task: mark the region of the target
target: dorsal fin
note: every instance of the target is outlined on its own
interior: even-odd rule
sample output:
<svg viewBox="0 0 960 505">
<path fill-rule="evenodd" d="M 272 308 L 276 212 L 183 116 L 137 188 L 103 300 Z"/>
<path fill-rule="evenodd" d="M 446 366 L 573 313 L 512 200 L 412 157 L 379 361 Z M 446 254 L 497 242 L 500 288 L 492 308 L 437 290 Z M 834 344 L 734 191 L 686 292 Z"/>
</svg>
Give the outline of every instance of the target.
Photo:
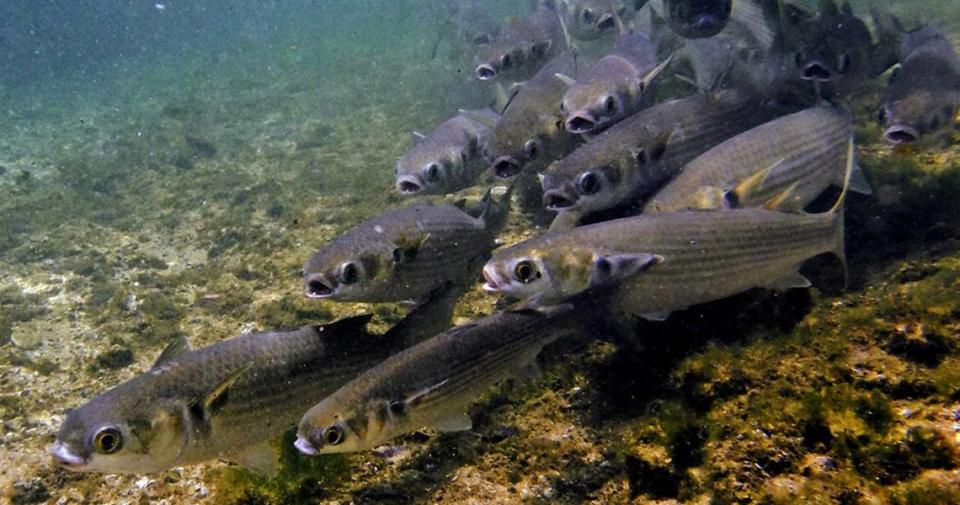
<svg viewBox="0 0 960 505">
<path fill-rule="evenodd" d="M 190 351 L 190 347 L 186 337 L 182 335 L 178 335 L 166 346 L 157 358 L 152 367 L 152 368 L 156 368 L 173 359 Z"/>
<path fill-rule="evenodd" d="M 325 333 L 334 332 L 357 333 L 363 332 L 373 316 L 372 314 L 362 314 L 337 320 L 330 323 L 314 326 L 315 330 L 322 338 Z"/>
</svg>

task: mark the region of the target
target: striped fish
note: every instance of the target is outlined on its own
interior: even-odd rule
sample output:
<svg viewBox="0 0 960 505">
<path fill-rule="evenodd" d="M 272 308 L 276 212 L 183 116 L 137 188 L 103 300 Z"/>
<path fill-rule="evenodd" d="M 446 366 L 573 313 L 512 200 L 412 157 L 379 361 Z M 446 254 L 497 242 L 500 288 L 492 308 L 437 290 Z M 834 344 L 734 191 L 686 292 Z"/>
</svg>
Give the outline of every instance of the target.
<svg viewBox="0 0 960 505">
<path fill-rule="evenodd" d="M 708 149 L 730 137 L 773 118 L 782 112 L 781 107 L 760 105 L 752 95 L 735 91 L 721 91 L 713 94 L 691 96 L 662 103 L 641 111 L 613 126 L 549 167 L 542 179 L 545 206 L 550 210 L 582 216 L 590 213 L 611 209 L 646 197 L 678 173 L 683 166 Z"/>
<path fill-rule="evenodd" d="M 351 452 L 371 449 L 395 437 L 426 427 L 447 431 L 469 430 L 473 425 L 466 409 L 494 384 L 511 375 L 535 373 L 535 358 L 543 347 L 559 338 L 579 331 L 579 312 L 567 304 L 548 311 L 529 310 L 498 313 L 449 330 L 391 357 L 344 386 L 307 411 L 300 422 L 296 447 L 304 454 Z"/>
<path fill-rule="evenodd" d="M 150 370 L 105 392 L 67 414 L 51 453 L 64 468 L 77 471 L 116 473 L 152 473 L 217 459 L 237 462 L 265 474 L 275 473 L 278 460 L 272 445 L 279 434 L 293 426 L 306 409 L 400 347 L 391 336 L 379 338 L 362 331 L 370 316 L 360 316 L 317 327 L 308 326 L 294 331 L 251 333 L 190 352 L 182 339 L 168 347 Z"/>
<path fill-rule="evenodd" d="M 789 189 L 789 202 L 777 202 L 777 209 L 791 208 L 802 209 L 832 184 L 843 185 L 846 148 L 854 131 L 848 112 L 833 106 L 824 104 L 776 119 L 740 134 L 712 148 L 689 163 L 678 176 L 652 197 L 645 206 L 644 212 L 664 212 L 688 210 L 762 206 Z M 851 190 L 869 193 L 869 187 L 860 172 L 855 169 L 851 182 Z"/>
<path fill-rule="evenodd" d="M 439 289 L 474 275 L 493 248 L 496 235 L 506 220 L 510 197 L 509 192 L 498 201 L 487 195 L 481 217 L 473 217 L 459 208 L 448 205 L 437 206 L 419 205 L 391 211 L 355 226 L 315 252 L 304 265 L 305 294 L 309 297 L 345 301 L 382 302 L 421 301 Z"/>
<path fill-rule="evenodd" d="M 793 214 L 759 208 L 737 209 L 720 212 L 687 211 L 636 216 L 579 227 L 566 232 L 549 234 L 496 252 L 484 268 L 485 290 L 527 298 L 529 304 L 546 305 L 560 302 L 591 289 L 613 288 L 614 312 L 640 315 L 650 319 L 663 319 L 672 311 L 733 295 L 757 287 L 784 288 L 809 286 L 809 282 L 797 272 L 802 262 L 827 251 L 844 259 L 842 203 L 846 194 L 846 186 L 835 207 L 828 212 L 817 214 Z M 847 153 L 848 173 L 852 170 L 852 146 L 850 142 Z"/>
</svg>

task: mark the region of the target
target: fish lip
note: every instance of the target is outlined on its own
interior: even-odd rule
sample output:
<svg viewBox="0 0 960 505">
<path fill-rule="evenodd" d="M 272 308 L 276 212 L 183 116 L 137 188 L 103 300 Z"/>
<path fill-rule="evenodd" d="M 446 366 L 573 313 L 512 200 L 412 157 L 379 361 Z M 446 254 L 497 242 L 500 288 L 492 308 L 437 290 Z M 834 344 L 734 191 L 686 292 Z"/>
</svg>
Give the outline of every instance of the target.
<svg viewBox="0 0 960 505">
<path fill-rule="evenodd" d="M 894 145 L 909 144 L 917 141 L 920 136 L 919 132 L 914 128 L 904 125 L 893 125 L 884 131 L 883 136 L 884 140 Z"/>
<path fill-rule="evenodd" d="M 543 204 L 547 210 L 556 211 L 565 211 L 570 210 L 576 207 L 578 203 L 577 199 L 572 197 L 563 191 L 554 189 L 544 192 L 543 197 Z"/>
<path fill-rule="evenodd" d="M 577 113 L 565 121 L 565 130 L 574 134 L 585 134 L 593 131 L 598 127 L 598 123 L 591 115 L 583 113 Z"/>
<path fill-rule="evenodd" d="M 491 166 L 495 177 L 502 179 L 509 179 L 518 175 L 519 175 L 523 167 L 516 159 L 511 156 L 501 156 L 494 160 Z"/>
<path fill-rule="evenodd" d="M 310 456 L 315 456 L 319 454 L 318 449 L 306 438 L 298 436 L 296 440 L 293 444 L 297 450 L 303 454 Z"/>
<path fill-rule="evenodd" d="M 57 439 L 51 449 L 50 453 L 60 466 L 70 469 L 76 470 L 83 466 L 87 463 L 86 459 L 79 455 L 73 452 L 71 448 L 66 444 L 58 440 Z"/>
<path fill-rule="evenodd" d="M 500 292 L 500 287 L 499 276 L 492 265 L 488 264 L 483 267 L 483 276 L 486 282 L 482 286 L 483 290 L 487 292 Z"/>
<path fill-rule="evenodd" d="M 420 182 L 415 176 L 407 175 L 398 178 L 395 185 L 398 192 L 405 195 L 411 195 L 416 194 L 424 190 L 424 186 Z"/>
<path fill-rule="evenodd" d="M 488 80 L 492 79 L 496 77 L 497 73 L 496 69 L 492 66 L 488 64 L 481 64 L 476 67 L 475 72 L 476 77 L 480 80 Z"/>
<path fill-rule="evenodd" d="M 821 61 L 814 60 L 807 63 L 803 68 L 801 72 L 801 79 L 811 81 L 828 82 L 832 80 L 832 75 L 828 68 Z"/>
<path fill-rule="evenodd" d="M 334 284 L 328 281 L 324 275 L 316 273 L 305 276 L 304 282 L 304 293 L 308 298 L 321 299 L 330 298 L 334 296 L 336 292 Z"/>
</svg>

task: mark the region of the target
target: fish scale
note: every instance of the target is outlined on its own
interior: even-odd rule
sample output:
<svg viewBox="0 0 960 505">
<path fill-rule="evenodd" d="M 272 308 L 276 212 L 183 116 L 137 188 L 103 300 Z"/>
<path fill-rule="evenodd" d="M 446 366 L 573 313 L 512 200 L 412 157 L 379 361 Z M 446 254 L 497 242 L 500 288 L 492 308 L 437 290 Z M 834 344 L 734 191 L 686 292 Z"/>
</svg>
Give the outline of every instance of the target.
<svg viewBox="0 0 960 505">
<path fill-rule="evenodd" d="M 819 106 L 779 118 L 742 133 L 710 149 L 687 164 L 679 175 L 653 196 L 644 208 L 644 212 L 670 211 L 704 208 L 715 208 L 720 202 L 715 199 L 708 202 L 699 201 L 704 188 L 713 188 L 720 192 L 734 189 L 739 183 L 761 171 L 775 166 L 761 183 L 747 195 L 740 195 L 739 207 L 760 206 L 797 183 L 791 191 L 791 198 L 800 203 L 800 209 L 811 201 L 832 183 L 842 183 L 844 153 L 853 130 L 849 115 L 842 110 L 829 106 Z"/>
</svg>

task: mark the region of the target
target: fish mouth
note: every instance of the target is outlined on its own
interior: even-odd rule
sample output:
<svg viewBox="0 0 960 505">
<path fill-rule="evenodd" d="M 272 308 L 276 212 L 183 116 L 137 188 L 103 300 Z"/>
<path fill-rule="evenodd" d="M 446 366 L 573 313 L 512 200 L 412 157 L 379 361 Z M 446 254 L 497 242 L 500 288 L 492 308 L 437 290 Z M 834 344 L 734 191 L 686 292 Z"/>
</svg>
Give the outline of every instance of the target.
<svg viewBox="0 0 960 505">
<path fill-rule="evenodd" d="M 415 176 L 399 176 L 395 186 L 398 192 L 405 195 L 412 195 L 423 191 L 423 186 Z"/>
<path fill-rule="evenodd" d="M 581 134 L 588 133 L 596 129 L 598 125 L 592 116 L 586 114 L 578 113 L 565 122 L 565 129 L 569 132 L 575 134 Z"/>
<path fill-rule="evenodd" d="M 483 276 L 486 282 L 482 286 L 483 290 L 487 292 L 498 292 L 501 290 L 500 283 L 500 277 L 493 266 L 494 265 L 488 264 L 483 267 Z"/>
<path fill-rule="evenodd" d="M 304 282 L 305 290 L 305 295 L 309 298 L 316 298 L 320 299 L 332 297 L 335 293 L 334 284 L 328 281 L 322 274 L 315 273 L 307 275 Z"/>
<path fill-rule="evenodd" d="M 510 156 L 501 156 L 494 161 L 492 165 L 494 176 L 500 179 L 508 179 L 519 175 L 522 170 L 522 165 L 514 158 Z"/>
<path fill-rule="evenodd" d="M 308 439 L 298 436 L 294 444 L 296 449 L 303 454 L 311 456 L 315 456 L 319 454 L 318 449 Z"/>
<path fill-rule="evenodd" d="M 569 210 L 577 206 L 577 199 L 570 196 L 565 192 L 558 190 L 547 190 L 543 196 L 543 203 L 546 209 L 553 211 L 560 211 Z"/>
<path fill-rule="evenodd" d="M 54 444 L 50 452 L 59 465 L 72 470 L 80 470 L 86 463 L 86 459 L 74 452 L 69 446 L 58 440 Z"/>
<path fill-rule="evenodd" d="M 818 81 L 824 82 L 832 80 L 832 75 L 830 71 L 822 62 L 817 61 L 813 61 L 804 66 L 801 72 L 801 77 L 803 80 Z"/>
<path fill-rule="evenodd" d="M 476 67 L 475 71 L 476 77 L 480 80 L 488 80 L 492 79 L 496 77 L 497 73 L 496 69 L 492 66 L 488 64 L 481 64 Z"/>
<path fill-rule="evenodd" d="M 693 24 L 694 28 L 703 33 L 713 33 L 718 32 L 721 26 L 721 20 L 716 16 L 708 14 L 704 14 L 699 16 Z"/>
<path fill-rule="evenodd" d="M 911 127 L 903 125 L 893 125 L 884 132 L 883 137 L 887 142 L 895 145 L 908 144 L 915 142 L 919 139 L 920 135 L 918 131 Z"/>
<path fill-rule="evenodd" d="M 614 16 L 610 14 L 604 14 L 596 25 L 599 31 L 606 31 L 611 29 L 616 26 L 616 22 Z"/>
</svg>

